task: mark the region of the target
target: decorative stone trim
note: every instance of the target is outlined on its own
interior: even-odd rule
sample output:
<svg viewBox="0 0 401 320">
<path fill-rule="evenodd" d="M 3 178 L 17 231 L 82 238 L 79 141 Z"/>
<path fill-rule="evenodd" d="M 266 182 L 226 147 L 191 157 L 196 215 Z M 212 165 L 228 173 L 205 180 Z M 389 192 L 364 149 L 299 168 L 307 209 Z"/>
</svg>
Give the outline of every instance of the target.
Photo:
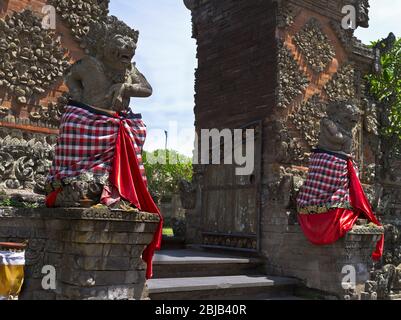
<svg viewBox="0 0 401 320">
<path fill-rule="evenodd" d="M 13 190 L 17 190 L 24 189 L 34 191 L 40 193 L 44 192 L 46 178 L 54 155 L 54 148 L 56 136 L 25 132 L 16 129 L 12 130 L 5 128 L 0 128 L 0 189 Z"/>
<path fill-rule="evenodd" d="M 308 144 L 311 148 L 317 145 L 319 137 L 320 129 L 320 122 L 322 118 L 326 116 L 326 111 L 327 105 L 321 101 L 319 95 L 315 95 L 307 101 L 302 102 L 300 109 L 295 112 L 289 116 L 289 118 L 295 126 L 301 133 L 304 139 Z"/>
<path fill-rule="evenodd" d="M 96 220 L 138 222 L 159 223 L 159 216 L 156 214 L 138 211 L 131 211 L 111 210 L 105 207 L 94 207 L 89 209 L 77 208 L 41 208 L 37 209 L 23 208 L 0 208 L 0 218 L 6 217 L 25 218 L 46 218 L 57 219 L 80 220 Z"/>
<path fill-rule="evenodd" d="M 383 235 L 384 233 L 384 227 L 375 225 L 367 225 L 365 226 L 355 225 L 351 231 L 347 234 L 362 235 Z"/>
</svg>

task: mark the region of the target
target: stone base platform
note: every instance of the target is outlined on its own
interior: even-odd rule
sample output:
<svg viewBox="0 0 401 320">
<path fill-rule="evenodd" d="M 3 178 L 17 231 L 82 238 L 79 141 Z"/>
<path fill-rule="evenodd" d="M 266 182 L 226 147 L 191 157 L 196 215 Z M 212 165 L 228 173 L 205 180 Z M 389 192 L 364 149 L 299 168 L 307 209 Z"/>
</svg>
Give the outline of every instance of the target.
<svg viewBox="0 0 401 320">
<path fill-rule="evenodd" d="M 372 254 L 378 241 L 384 233 L 384 229 L 380 227 L 364 226 L 355 226 L 347 235 L 331 245 L 316 246 L 310 243 L 303 234 L 299 225 L 285 226 L 286 230 L 278 234 L 280 228 L 274 227 L 277 234 L 271 233 L 270 235 L 276 242 L 270 241 L 264 248 L 264 255 L 267 259 L 267 272 L 274 275 L 294 277 L 301 280 L 306 287 L 319 290 L 340 299 L 360 299 L 364 294 L 366 281 L 370 280 L 370 275 L 373 265 Z M 364 299 L 375 300 L 374 296 L 369 296 Z"/>
<path fill-rule="evenodd" d="M 32 300 L 43 299 L 47 300 L 64 299 L 72 300 L 91 299 L 110 299 L 115 300 L 138 299 L 147 299 L 148 295 L 145 278 L 146 266 L 142 260 L 141 255 L 145 247 L 151 242 L 159 221 L 158 216 L 151 213 L 114 211 L 104 208 L 96 208 L 84 209 L 79 208 L 37 209 L 0 208 L 0 241 L 9 242 L 28 242 L 26 254 L 25 280 L 20 299 Z"/>
</svg>

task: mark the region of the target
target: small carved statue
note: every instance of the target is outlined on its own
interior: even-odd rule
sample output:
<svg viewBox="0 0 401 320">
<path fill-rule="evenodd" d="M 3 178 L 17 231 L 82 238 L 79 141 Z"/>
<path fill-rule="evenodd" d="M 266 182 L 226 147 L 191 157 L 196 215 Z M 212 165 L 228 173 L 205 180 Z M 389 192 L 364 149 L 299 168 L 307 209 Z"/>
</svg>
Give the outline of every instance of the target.
<svg viewBox="0 0 401 320">
<path fill-rule="evenodd" d="M 334 102 L 329 105 L 327 111 L 328 116 L 322 119 L 320 128 L 321 128 L 318 147 L 322 149 L 347 155 L 351 155 L 352 151 L 354 135 L 354 130 L 360 119 L 361 114 L 358 108 L 352 104 L 343 102 L 339 103 Z"/>
</svg>

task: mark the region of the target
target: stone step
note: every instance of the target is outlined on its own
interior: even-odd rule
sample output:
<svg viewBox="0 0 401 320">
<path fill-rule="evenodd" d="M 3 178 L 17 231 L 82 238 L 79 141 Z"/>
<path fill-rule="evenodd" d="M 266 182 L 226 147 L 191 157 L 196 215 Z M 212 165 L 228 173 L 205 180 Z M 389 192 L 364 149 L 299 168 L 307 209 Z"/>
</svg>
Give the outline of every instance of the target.
<svg viewBox="0 0 401 320">
<path fill-rule="evenodd" d="M 276 299 L 293 296 L 294 289 L 299 283 L 296 279 L 280 277 L 273 277 L 262 275 L 239 275 L 235 276 L 231 276 L 178 278 L 152 279 L 147 282 L 151 300 L 197 300 L 201 299 L 208 300 L 215 300 L 229 297 L 232 300 L 243 300 L 247 297 L 258 296 L 263 300 L 275 298 Z"/>
<path fill-rule="evenodd" d="M 239 255 L 218 253 L 201 250 L 184 249 L 182 250 L 163 250 L 156 253 L 154 259 L 154 278 L 174 278 L 178 276 L 182 278 L 189 277 L 216 276 L 224 276 L 263 272 L 262 268 L 263 264 L 259 258 L 246 257 Z"/>
</svg>

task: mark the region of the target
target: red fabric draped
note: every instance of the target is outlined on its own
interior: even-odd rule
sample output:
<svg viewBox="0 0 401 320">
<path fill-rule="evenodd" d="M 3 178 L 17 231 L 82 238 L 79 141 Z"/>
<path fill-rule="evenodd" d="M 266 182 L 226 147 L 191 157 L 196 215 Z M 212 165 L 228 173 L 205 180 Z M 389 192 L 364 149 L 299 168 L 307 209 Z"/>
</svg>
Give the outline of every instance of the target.
<svg viewBox="0 0 401 320">
<path fill-rule="evenodd" d="M 116 143 L 116 147 L 110 179 L 110 183 L 118 190 L 121 196 L 142 211 L 157 214 L 161 218 L 152 242 L 147 247 L 143 253 L 141 258 L 147 263 L 147 272 L 146 274 L 147 280 L 153 276 L 152 265 L 153 256 L 155 251 L 161 249 L 163 219 L 158 208 L 154 202 L 150 194 L 140 171 L 136 153 L 129 134 L 124 126 L 124 122 L 121 121 L 118 137 Z"/>
<path fill-rule="evenodd" d="M 304 233 L 310 242 L 316 245 L 326 245 L 334 243 L 352 229 L 359 216 L 362 214 L 371 222 L 377 225 L 382 226 L 374 214 L 362 187 L 352 162 L 352 160 L 348 160 L 347 164 L 349 176 L 350 199 L 353 210 L 343 209 L 334 209 L 322 214 L 299 214 L 298 219 Z M 375 261 L 380 260 L 383 254 L 384 244 L 384 237 L 383 235 L 376 245 L 376 249 L 372 256 Z"/>
</svg>

